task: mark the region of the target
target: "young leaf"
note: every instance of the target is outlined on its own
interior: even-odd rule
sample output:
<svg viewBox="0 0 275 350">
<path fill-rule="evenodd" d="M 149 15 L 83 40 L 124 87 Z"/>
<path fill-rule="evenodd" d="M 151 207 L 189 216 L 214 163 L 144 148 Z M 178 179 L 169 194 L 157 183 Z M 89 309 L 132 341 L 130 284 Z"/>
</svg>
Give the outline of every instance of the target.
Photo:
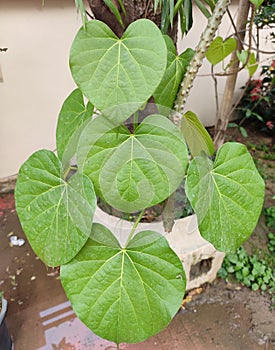
<svg viewBox="0 0 275 350">
<path fill-rule="evenodd" d="M 192 49 L 188 49 L 179 56 L 177 56 L 175 45 L 170 37 L 165 35 L 164 37 L 167 47 L 167 54 L 168 52 L 167 61 L 167 65 L 165 73 L 159 85 L 154 93 L 155 102 L 159 105 L 167 107 L 168 109 L 172 108 L 181 82 L 183 77 L 186 72 L 186 69 L 193 56 L 194 52 Z"/>
<path fill-rule="evenodd" d="M 254 53 L 253 51 L 250 55 L 249 60 L 247 64 L 246 69 L 248 70 L 250 78 L 252 75 L 253 77 L 253 75 L 256 71 L 258 67 L 257 61 Z"/>
<path fill-rule="evenodd" d="M 145 118 L 132 134 L 125 126 L 109 129 L 105 119 L 100 117 L 88 123 L 83 132 L 78 149 L 77 157 L 79 169 L 93 181 L 97 194 L 112 206 L 126 212 L 137 211 L 161 202 L 174 192 L 182 181 L 187 164 L 187 148 L 181 132 L 169 119 L 160 115 L 152 115 Z"/>
<path fill-rule="evenodd" d="M 209 62 L 214 65 L 222 61 L 231 53 L 236 49 L 236 39 L 232 38 L 226 39 L 228 40 L 223 41 L 222 37 L 217 36 L 212 42 L 206 54 L 206 56 Z"/>
<path fill-rule="evenodd" d="M 76 151 L 78 140 L 84 125 L 86 121 L 90 119 L 93 113 L 94 107 L 90 102 L 85 106 L 83 99 L 83 95 L 79 89 L 76 89 L 69 95 L 63 104 L 58 118 L 58 122 L 56 132 L 56 138 L 57 150 L 58 156 L 64 165 L 68 163 L 75 153 Z"/>
<path fill-rule="evenodd" d="M 164 329 L 169 323 L 180 307 L 185 290 L 186 280 L 181 261 L 169 246 L 167 240 L 161 235 L 152 231 L 144 231 L 139 233 L 131 240 L 126 248 L 121 248 L 114 236 L 107 228 L 99 224 L 94 224 L 90 238 L 77 256 L 67 264 L 61 267 L 61 282 L 77 316 L 96 334 L 105 339 L 119 343 L 123 342 L 132 343 L 140 342 Z"/>
<path fill-rule="evenodd" d="M 246 64 L 248 52 L 244 50 L 240 51 L 242 52 L 237 51 L 236 53 L 238 58 L 241 63 Z"/>
<path fill-rule="evenodd" d="M 84 175 L 77 173 L 70 178 L 67 182 L 61 178 L 62 165 L 53 152 L 46 150 L 42 150 L 33 154 L 21 167 L 19 173 L 15 191 L 16 209 L 24 231 L 34 251 L 44 263 L 50 266 L 58 266 L 69 261 L 78 253 L 85 243 L 90 235 L 94 213 L 96 206 L 96 198 L 91 181 Z"/>
<path fill-rule="evenodd" d="M 247 61 L 248 55 L 248 51 L 243 50 L 240 52 L 237 51 L 237 56 L 240 62 L 244 65 L 246 65 L 245 67 L 251 77 L 254 73 L 255 73 L 258 67 L 258 66 L 255 55 L 253 52 L 250 55 L 248 62 Z"/>
<path fill-rule="evenodd" d="M 193 112 L 189 111 L 182 116 L 181 129 L 183 135 L 185 139 L 189 149 L 191 153 L 194 157 L 201 154 L 203 152 L 208 155 L 213 155 L 215 150 L 214 145 L 212 139 L 196 115 Z"/>
<path fill-rule="evenodd" d="M 210 159 L 202 157 L 197 157 L 191 161 L 188 171 L 186 186 L 186 192 L 192 206 L 197 214 L 200 232 L 203 237 L 210 242 L 219 250 L 227 252 L 234 251 L 249 237 L 257 223 L 262 207 L 264 196 L 264 182 L 258 172 L 251 156 L 244 145 L 236 143 L 226 143 L 218 151 L 214 165 Z"/>
<path fill-rule="evenodd" d="M 154 23 L 146 19 L 140 19 L 130 24 L 126 31 L 121 39 L 116 36 L 107 25 L 99 21 L 95 20 L 88 22 L 86 31 L 80 29 L 72 45 L 70 55 L 70 65 L 73 77 L 76 83 L 80 88 L 84 95 L 93 103 L 95 107 L 112 120 L 119 123 L 125 120 L 149 99 L 159 84 L 165 71 L 167 54 L 166 47 L 163 37 L 160 31 Z"/>
</svg>

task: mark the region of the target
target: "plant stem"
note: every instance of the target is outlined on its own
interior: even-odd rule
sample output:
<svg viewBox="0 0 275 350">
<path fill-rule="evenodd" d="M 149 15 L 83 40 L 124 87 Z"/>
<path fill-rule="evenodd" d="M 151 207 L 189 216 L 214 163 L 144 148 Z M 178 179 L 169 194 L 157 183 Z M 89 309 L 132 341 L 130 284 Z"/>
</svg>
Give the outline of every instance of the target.
<svg viewBox="0 0 275 350">
<path fill-rule="evenodd" d="M 66 180 L 67 177 L 71 170 L 72 171 L 77 171 L 77 167 L 69 166 L 67 166 L 69 167 L 65 169 L 63 175 L 64 180 Z"/>
<path fill-rule="evenodd" d="M 187 69 L 187 73 L 185 75 L 180 87 L 175 103 L 174 108 L 176 112 L 183 113 L 184 108 L 186 101 L 188 95 L 192 86 L 194 80 L 196 76 L 208 49 L 221 22 L 223 16 L 231 0 L 218 0 L 215 6 L 212 16 L 209 18 L 207 26 L 204 32 L 202 33 L 200 41 L 196 49 L 193 57 Z"/>
<path fill-rule="evenodd" d="M 125 246 L 126 248 L 128 244 L 132 238 L 139 223 L 143 215 L 144 215 L 145 209 L 143 209 L 140 213 L 132 228 L 132 229 L 128 237 L 126 242 Z"/>
</svg>

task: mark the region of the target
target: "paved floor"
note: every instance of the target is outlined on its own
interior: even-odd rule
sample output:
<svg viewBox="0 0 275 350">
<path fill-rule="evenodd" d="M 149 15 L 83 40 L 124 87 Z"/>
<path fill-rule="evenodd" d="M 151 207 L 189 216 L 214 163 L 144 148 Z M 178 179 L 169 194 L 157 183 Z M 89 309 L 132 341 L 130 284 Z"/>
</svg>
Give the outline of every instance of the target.
<svg viewBox="0 0 275 350">
<path fill-rule="evenodd" d="M 25 239 L 14 209 L 13 195 L 0 199 L 0 289 L 4 290 L 9 303 L 7 322 L 15 344 L 15 350 L 108 350 L 115 349 L 113 344 L 97 337 L 76 318 L 62 289 L 58 275 L 53 269 L 47 269 L 34 254 L 27 241 L 21 246 L 10 246 L 10 239 L 12 235 L 21 239 Z M 215 292 L 212 286 L 212 297 L 204 295 L 204 301 L 188 304 L 188 306 L 178 314 L 166 330 L 145 342 L 140 344 L 122 345 L 123 350 L 210 350 L 215 349 L 244 350 L 273 349 L 268 338 L 263 338 L 259 341 L 251 336 L 252 325 L 251 320 L 251 310 L 245 307 L 243 300 L 236 297 L 236 293 L 232 293 L 224 288 L 220 297 L 215 297 Z"/>
</svg>

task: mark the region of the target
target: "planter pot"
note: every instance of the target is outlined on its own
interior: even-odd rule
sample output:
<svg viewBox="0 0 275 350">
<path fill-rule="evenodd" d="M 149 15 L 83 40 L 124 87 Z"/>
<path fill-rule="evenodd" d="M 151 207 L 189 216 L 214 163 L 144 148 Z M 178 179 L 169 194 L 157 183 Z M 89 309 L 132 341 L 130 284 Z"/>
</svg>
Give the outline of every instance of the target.
<svg viewBox="0 0 275 350">
<path fill-rule="evenodd" d="M 187 290 L 199 287 L 201 285 L 207 282 L 212 282 L 216 277 L 217 273 L 220 268 L 224 258 L 225 254 L 216 250 L 212 244 L 202 238 L 199 232 L 198 228 L 196 215 L 192 215 L 182 219 L 176 220 L 173 229 L 171 233 L 165 233 L 163 227 L 162 222 L 141 223 L 137 226 L 136 233 L 146 230 L 152 230 L 158 232 L 166 237 L 171 247 L 177 254 L 182 262 L 186 274 L 187 282 Z M 122 246 L 124 246 L 133 224 L 131 222 L 109 215 L 97 207 L 95 214 L 94 221 L 102 224 L 110 229 L 117 238 Z"/>
<path fill-rule="evenodd" d="M 7 309 L 7 301 L 2 296 L 2 308 L 0 314 L 0 350 L 11 350 L 12 348 L 12 343 L 11 339 L 5 320 Z"/>
</svg>

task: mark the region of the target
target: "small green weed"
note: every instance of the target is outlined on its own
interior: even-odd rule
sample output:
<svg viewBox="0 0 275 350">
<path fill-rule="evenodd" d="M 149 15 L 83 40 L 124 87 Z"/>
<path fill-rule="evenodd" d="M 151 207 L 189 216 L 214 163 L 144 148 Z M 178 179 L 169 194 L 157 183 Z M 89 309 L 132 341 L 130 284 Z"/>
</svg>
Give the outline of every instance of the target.
<svg viewBox="0 0 275 350">
<path fill-rule="evenodd" d="M 269 241 L 268 245 L 267 245 L 270 252 L 273 253 L 275 252 L 275 233 L 270 232 L 268 235 Z"/>
<path fill-rule="evenodd" d="M 273 230 L 275 230 L 275 206 L 273 206 L 264 209 L 264 214 L 266 219 L 266 223 L 267 227 Z"/>
<path fill-rule="evenodd" d="M 269 293 L 270 295 L 274 295 L 275 291 L 275 274 L 274 270 L 270 264 L 266 260 L 262 259 L 260 260 L 256 254 L 250 256 L 243 247 L 239 247 L 236 252 L 231 254 L 227 254 L 225 258 L 222 266 L 218 273 L 219 277 L 227 279 L 231 273 L 236 279 L 238 281 L 244 285 L 252 289 L 253 291 L 260 290 L 264 293 L 265 292 Z M 272 296 L 271 303 L 271 307 L 275 307 L 275 298 Z M 275 246 L 274 235 L 271 245 L 273 250 Z"/>
<path fill-rule="evenodd" d="M 275 154 L 273 153 L 264 153 L 264 155 L 262 157 L 263 159 L 268 160 L 274 161 L 275 159 Z"/>
</svg>

